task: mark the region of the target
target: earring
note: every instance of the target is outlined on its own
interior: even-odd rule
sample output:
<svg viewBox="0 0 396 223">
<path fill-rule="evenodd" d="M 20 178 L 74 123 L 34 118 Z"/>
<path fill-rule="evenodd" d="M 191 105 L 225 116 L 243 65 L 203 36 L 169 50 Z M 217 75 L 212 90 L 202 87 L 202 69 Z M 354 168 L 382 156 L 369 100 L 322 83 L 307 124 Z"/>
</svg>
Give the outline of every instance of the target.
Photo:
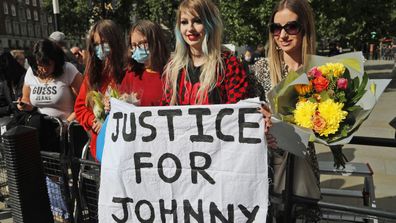
<svg viewBox="0 0 396 223">
<path fill-rule="evenodd" d="M 281 51 L 282 49 L 278 46 L 274 47 L 277 49 L 275 50 Z"/>
</svg>

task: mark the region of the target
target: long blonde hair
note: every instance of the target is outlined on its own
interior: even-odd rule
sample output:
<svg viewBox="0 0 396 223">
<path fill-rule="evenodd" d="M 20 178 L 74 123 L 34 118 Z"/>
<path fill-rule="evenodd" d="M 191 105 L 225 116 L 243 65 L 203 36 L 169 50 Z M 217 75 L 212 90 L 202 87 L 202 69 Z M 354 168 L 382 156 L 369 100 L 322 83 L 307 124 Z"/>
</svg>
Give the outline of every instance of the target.
<svg viewBox="0 0 396 223">
<path fill-rule="evenodd" d="M 181 17 L 181 12 L 188 12 L 200 18 L 205 27 L 205 36 L 202 45 L 203 56 L 206 58 L 201 70 L 200 80 L 200 86 L 197 93 L 196 103 L 201 105 L 206 96 L 205 93 L 214 89 L 218 78 L 218 74 L 221 74 L 223 70 L 223 66 L 221 56 L 221 46 L 223 26 L 219 11 L 216 5 L 210 0 L 183 0 L 180 4 L 177 13 L 177 17 L 175 29 L 176 43 L 175 51 L 172 55 L 170 60 L 166 66 L 164 74 L 165 76 L 166 86 L 169 86 L 172 90 L 172 94 L 170 104 L 173 105 L 177 103 L 177 88 L 180 71 L 184 69 L 186 73 L 186 78 L 188 78 L 188 67 L 192 62 L 190 55 L 189 46 L 184 40 L 180 31 Z"/>
<path fill-rule="evenodd" d="M 298 15 L 298 20 L 302 25 L 302 33 L 303 37 L 302 48 L 302 65 L 306 64 L 307 54 L 315 54 L 315 43 L 316 39 L 314 22 L 314 18 L 312 9 L 309 4 L 306 0 L 281 0 L 275 7 L 272 14 L 270 18 L 270 24 L 274 22 L 274 17 L 276 13 L 284 9 L 288 9 Z M 268 48 L 269 65 L 271 82 L 273 86 L 280 82 L 282 78 L 282 71 L 283 51 L 279 50 L 277 45 L 271 32 L 269 30 L 269 50 Z"/>
</svg>

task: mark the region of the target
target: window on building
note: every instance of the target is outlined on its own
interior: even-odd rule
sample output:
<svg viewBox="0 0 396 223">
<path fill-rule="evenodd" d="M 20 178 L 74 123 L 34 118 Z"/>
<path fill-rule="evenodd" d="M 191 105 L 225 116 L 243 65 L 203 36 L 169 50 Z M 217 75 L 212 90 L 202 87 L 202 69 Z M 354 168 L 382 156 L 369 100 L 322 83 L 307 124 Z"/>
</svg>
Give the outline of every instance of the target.
<svg viewBox="0 0 396 223">
<path fill-rule="evenodd" d="M 28 24 L 28 35 L 32 37 L 34 36 L 34 29 L 32 24 Z"/>
<path fill-rule="evenodd" d="M 48 32 L 48 28 L 47 25 L 43 25 L 42 28 L 42 35 L 45 36 L 49 36 Z"/>
<path fill-rule="evenodd" d="M 39 20 L 37 11 L 35 9 L 33 13 L 34 21 L 38 21 Z"/>
<path fill-rule="evenodd" d="M 39 24 L 36 24 L 35 27 L 35 36 L 37 37 L 41 37 L 41 28 Z"/>
<path fill-rule="evenodd" d="M 8 10 L 8 6 L 7 2 L 3 2 L 3 8 L 4 14 L 8 14 L 9 13 Z"/>
<path fill-rule="evenodd" d="M 49 26 L 48 27 L 48 33 L 50 33 L 54 32 L 54 29 L 52 25 L 51 25 Z"/>
<path fill-rule="evenodd" d="M 27 34 L 26 24 L 25 23 L 21 23 L 20 26 L 21 35 L 26 36 Z"/>
<path fill-rule="evenodd" d="M 29 0 L 25 0 L 25 2 L 28 6 L 30 4 Z"/>
<path fill-rule="evenodd" d="M 31 20 L 31 13 L 29 9 L 27 7 L 26 12 L 26 16 L 27 20 Z"/>
<path fill-rule="evenodd" d="M 15 35 L 19 35 L 20 33 L 18 22 L 14 21 L 13 24 L 13 32 Z"/>
<path fill-rule="evenodd" d="M 12 34 L 12 25 L 10 20 L 6 20 L 5 22 L 6 28 L 6 33 L 8 34 Z"/>
<path fill-rule="evenodd" d="M 47 19 L 45 18 L 47 18 L 45 13 L 42 12 L 41 15 L 40 19 L 42 24 L 47 24 Z"/>
<path fill-rule="evenodd" d="M 12 16 L 16 16 L 16 9 L 14 4 L 11 4 L 11 12 Z"/>
<path fill-rule="evenodd" d="M 37 1 L 36 0 L 32 0 L 32 4 L 33 6 L 37 6 Z"/>
<path fill-rule="evenodd" d="M 19 21 L 26 21 L 26 19 L 25 12 L 23 8 L 19 8 L 18 13 Z"/>
</svg>

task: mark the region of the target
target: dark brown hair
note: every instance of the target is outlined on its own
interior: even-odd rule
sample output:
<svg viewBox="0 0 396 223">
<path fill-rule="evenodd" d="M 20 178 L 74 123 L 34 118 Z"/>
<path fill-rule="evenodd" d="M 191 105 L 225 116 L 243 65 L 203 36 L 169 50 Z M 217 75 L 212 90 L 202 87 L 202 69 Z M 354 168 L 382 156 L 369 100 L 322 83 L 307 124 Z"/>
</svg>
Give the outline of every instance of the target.
<svg viewBox="0 0 396 223">
<path fill-rule="evenodd" d="M 111 78 L 115 80 L 117 84 L 121 83 L 125 74 L 124 68 L 125 64 L 126 56 L 126 50 L 124 38 L 123 34 L 117 25 L 113 21 L 109 20 L 100 20 L 93 25 L 90 30 L 88 35 L 87 42 L 87 48 L 88 54 L 87 65 L 85 70 L 85 74 L 88 75 L 89 83 L 89 87 L 94 90 L 99 90 L 100 86 L 105 79 L 105 75 L 109 75 Z M 108 43 L 110 48 L 110 52 L 106 59 L 102 61 L 96 57 L 95 53 L 94 36 L 96 32 L 99 35 L 102 41 Z"/>
<path fill-rule="evenodd" d="M 33 54 L 35 59 L 32 64 L 29 65 L 32 67 L 33 73 L 36 77 L 37 75 L 37 62 L 40 63 L 47 65 L 49 64 L 51 60 L 54 62 L 54 71 L 52 75 L 55 77 L 58 77 L 62 75 L 64 71 L 63 67 L 65 63 L 65 55 L 63 51 L 59 46 L 59 45 L 52 41 L 48 39 L 42 39 L 35 43 L 35 44 L 33 48 Z"/>
<path fill-rule="evenodd" d="M 139 31 L 142 35 L 146 37 L 148 45 L 149 56 L 148 63 L 148 68 L 162 74 L 163 69 L 169 58 L 169 50 L 165 38 L 164 30 L 158 24 L 151 21 L 145 20 L 140 20 L 130 28 L 129 35 L 128 43 L 130 46 L 131 42 L 131 37 L 134 31 Z M 141 75 L 144 69 L 143 66 L 132 59 L 130 59 L 130 69 L 139 75 Z"/>
</svg>

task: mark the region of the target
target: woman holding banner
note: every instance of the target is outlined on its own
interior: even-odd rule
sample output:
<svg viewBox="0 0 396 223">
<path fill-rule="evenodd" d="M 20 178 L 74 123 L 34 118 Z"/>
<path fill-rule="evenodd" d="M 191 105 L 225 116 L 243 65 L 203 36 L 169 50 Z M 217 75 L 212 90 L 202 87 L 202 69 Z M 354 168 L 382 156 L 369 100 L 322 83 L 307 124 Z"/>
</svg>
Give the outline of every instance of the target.
<svg viewBox="0 0 396 223">
<path fill-rule="evenodd" d="M 161 105 L 182 105 L 235 103 L 250 96 L 248 92 L 248 85 L 247 74 L 239 60 L 228 52 L 223 51 L 221 44 L 223 29 L 223 25 L 218 8 L 211 0 L 185 0 L 180 3 L 177 13 L 175 32 L 176 38 L 176 48 L 174 53 L 165 68 L 164 74 L 165 84 L 165 90 Z M 265 132 L 267 133 L 271 123 L 270 117 L 271 115 L 266 106 L 262 106 L 261 111 L 265 117 L 266 127 Z M 270 147 L 276 147 L 276 140 L 267 134 L 267 142 Z"/>
<path fill-rule="evenodd" d="M 125 75 L 126 51 L 123 34 L 116 24 L 110 20 L 100 20 L 93 25 L 90 30 L 87 39 L 88 57 L 85 72 L 85 77 L 78 96 L 77 96 L 74 108 L 78 122 L 83 126 L 85 130 L 90 132 L 91 138 L 90 147 L 90 151 L 93 157 L 96 157 L 96 141 L 97 135 L 102 126 L 102 123 L 96 119 L 92 109 L 87 104 L 87 94 L 91 91 L 98 91 L 103 94 L 107 91 L 109 87 L 114 88 L 118 88 L 122 81 Z"/>
<path fill-rule="evenodd" d="M 235 103 L 242 99 L 247 98 L 247 89 L 248 87 L 247 76 L 239 60 L 228 52 L 222 51 L 221 43 L 222 39 L 223 26 L 218 8 L 209 0 L 185 0 L 180 3 L 177 13 L 175 32 L 176 38 L 176 49 L 165 69 L 165 94 L 162 101 L 162 105 L 177 105 L 210 104 Z"/>
<path fill-rule="evenodd" d="M 121 92 L 132 93 L 137 93 L 137 96 L 140 100 L 140 106 L 157 106 L 160 104 L 163 93 L 163 86 L 161 76 L 163 69 L 169 58 L 169 51 L 165 39 L 164 31 L 162 30 L 161 26 L 153 22 L 146 20 L 140 20 L 130 29 L 128 41 L 130 49 L 132 54 L 129 60 L 128 70 L 122 83 L 120 89 Z"/>
<path fill-rule="evenodd" d="M 284 78 L 286 77 L 289 71 L 298 69 L 306 63 L 307 54 L 315 54 L 315 34 L 313 14 L 312 10 L 309 4 L 306 0 L 283 0 L 278 3 L 273 11 L 269 24 L 269 47 L 268 58 L 263 58 L 256 62 L 255 67 L 256 74 L 253 82 L 256 93 L 262 100 L 266 100 L 266 93 Z M 293 190 L 293 194 L 320 200 L 319 177 L 319 173 L 318 164 L 315 151 L 313 144 L 309 144 L 307 158 L 295 157 L 294 177 L 295 181 Z M 272 150 L 273 155 L 274 175 L 274 192 L 280 194 L 285 187 L 285 175 L 288 153 L 281 149 Z M 313 213 L 313 217 L 316 217 L 317 213 Z M 306 211 L 303 212 L 308 215 Z"/>
</svg>

